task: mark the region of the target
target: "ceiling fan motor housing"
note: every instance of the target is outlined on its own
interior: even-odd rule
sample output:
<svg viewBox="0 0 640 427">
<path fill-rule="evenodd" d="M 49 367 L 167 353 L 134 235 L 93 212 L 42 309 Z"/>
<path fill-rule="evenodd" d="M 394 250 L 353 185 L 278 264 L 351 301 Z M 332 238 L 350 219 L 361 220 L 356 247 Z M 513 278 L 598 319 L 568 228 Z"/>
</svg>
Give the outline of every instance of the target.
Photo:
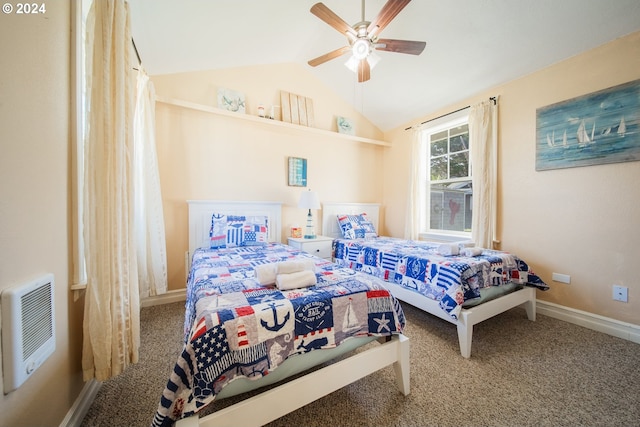
<svg viewBox="0 0 640 427">
<path fill-rule="evenodd" d="M 357 60 L 361 60 L 366 58 L 370 53 L 372 49 L 371 43 L 368 39 L 364 38 L 360 38 L 354 42 L 352 46 L 352 51 L 353 55 Z"/>
</svg>

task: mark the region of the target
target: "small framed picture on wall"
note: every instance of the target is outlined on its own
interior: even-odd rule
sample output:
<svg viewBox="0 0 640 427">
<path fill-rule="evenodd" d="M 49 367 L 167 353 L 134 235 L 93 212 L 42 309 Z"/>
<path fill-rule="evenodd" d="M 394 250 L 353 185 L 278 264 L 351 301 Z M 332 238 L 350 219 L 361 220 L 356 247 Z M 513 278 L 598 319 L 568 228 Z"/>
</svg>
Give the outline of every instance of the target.
<svg viewBox="0 0 640 427">
<path fill-rule="evenodd" d="M 307 187 L 307 159 L 295 157 L 288 157 L 288 185 L 290 186 Z"/>
</svg>

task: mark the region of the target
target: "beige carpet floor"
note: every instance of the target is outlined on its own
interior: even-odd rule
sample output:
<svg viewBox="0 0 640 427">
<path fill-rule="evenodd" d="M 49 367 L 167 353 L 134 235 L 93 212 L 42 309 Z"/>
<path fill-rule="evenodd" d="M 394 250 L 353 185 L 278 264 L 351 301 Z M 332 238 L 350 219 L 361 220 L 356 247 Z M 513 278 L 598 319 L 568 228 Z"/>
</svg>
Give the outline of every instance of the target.
<svg viewBox="0 0 640 427">
<path fill-rule="evenodd" d="M 270 423 L 268 427 L 283 426 L 527 426 L 640 426 L 640 345 L 538 314 L 537 322 L 529 322 L 523 309 L 515 308 L 475 326 L 471 359 L 460 357 L 455 326 L 403 303 L 407 322 L 406 334 L 411 340 L 411 394 L 405 397 L 396 390 L 392 367 L 388 367 Z M 142 308 L 140 362 L 117 377 L 104 382 L 81 426 L 148 426 L 151 422 L 163 390 L 181 347 L 184 303 Z M 247 396 L 215 401 L 209 411 L 227 406 Z"/>
</svg>

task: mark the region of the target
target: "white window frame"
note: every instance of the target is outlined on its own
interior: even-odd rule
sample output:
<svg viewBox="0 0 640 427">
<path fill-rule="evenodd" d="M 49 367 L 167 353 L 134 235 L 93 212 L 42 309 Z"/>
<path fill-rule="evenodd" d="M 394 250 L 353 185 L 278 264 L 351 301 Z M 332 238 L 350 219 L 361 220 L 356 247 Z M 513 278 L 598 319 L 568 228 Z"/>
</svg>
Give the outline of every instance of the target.
<svg viewBox="0 0 640 427">
<path fill-rule="evenodd" d="M 431 121 L 429 125 L 424 127 L 421 133 L 422 142 L 424 147 L 425 157 L 422 161 L 426 163 L 423 167 L 426 171 L 424 180 L 422 184 L 426 190 L 422 192 L 424 199 L 420 201 L 420 205 L 423 210 L 420 216 L 423 220 L 420 227 L 419 237 L 421 240 L 440 241 L 459 241 L 473 238 L 471 232 L 449 230 L 433 229 L 430 228 L 430 216 L 431 196 L 430 188 L 431 184 L 430 175 L 431 154 L 430 149 L 430 137 L 434 134 L 461 125 L 468 124 L 469 120 L 469 110 L 468 108 Z M 469 179 L 472 179 L 472 166 L 470 162 Z M 471 146 L 469 151 L 471 159 Z"/>
</svg>

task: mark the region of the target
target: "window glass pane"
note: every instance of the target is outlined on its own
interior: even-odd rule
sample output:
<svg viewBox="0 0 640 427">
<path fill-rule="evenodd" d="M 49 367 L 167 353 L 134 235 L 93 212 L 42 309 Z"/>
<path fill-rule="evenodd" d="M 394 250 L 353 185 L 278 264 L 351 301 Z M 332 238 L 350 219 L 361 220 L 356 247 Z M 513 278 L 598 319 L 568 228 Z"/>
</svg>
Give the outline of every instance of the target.
<svg viewBox="0 0 640 427">
<path fill-rule="evenodd" d="M 448 139 L 449 132 L 448 129 L 447 130 L 441 131 L 437 133 L 432 134 L 431 137 L 431 141 L 434 142 L 440 140 L 444 140 Z"/>
<path fill-rule="evenodd" d="M 469 149 L 469 137 L 468 132 L 464 133 L 454 134 L 452 133 L 450 147 L 450 152 L 457 152 L 467 150 Z"/>
<path fill-rule="evenodd" d="M 443 211 L 442 207 L 443 199 L 443 195 L 442 191 L 437 190 L 443 186 L 436 184 L 431 186 L 431 190 L 430 211 L 430 229 L 443 229 Z"/>
<path fill-rule="evenodd" d="M 447 154 L 448 150 L 447 145 L 447 139 L 433 140 L 433 138 L 432 137 L 431 148 L 431 156 L 440 156 L 446 154 Z"/>
<path fill-rule="evenodd" d="M 464 125 L 457 126 L 450 129 L 450 134 L 451 138 L 455 137 L 456 136 L 466 134 L 468 135 L 468 124 L 462 124 Z"/>
<path fill-rule="evenodd" d="M 431 174 L 430 172 L 431 180 L 434 181 L 448 179 L 448 156 L 439 157 L 431 158 Z"/>
<path fill-rule="evenodd" d="M 430 229 L 467 232 L 471 232 L 472 208 L 471 210 L 472 197 L 471 180 L 445 184 L 431 184 Z"/>
<path fill-rule="evenodd" d="M 450 157 L 450 178 L 461 178 L 469 176 L 468 172 L 469 168 L 468 152 L 461 152 L 463 153 L 453 154 Z"/>
</svg>

